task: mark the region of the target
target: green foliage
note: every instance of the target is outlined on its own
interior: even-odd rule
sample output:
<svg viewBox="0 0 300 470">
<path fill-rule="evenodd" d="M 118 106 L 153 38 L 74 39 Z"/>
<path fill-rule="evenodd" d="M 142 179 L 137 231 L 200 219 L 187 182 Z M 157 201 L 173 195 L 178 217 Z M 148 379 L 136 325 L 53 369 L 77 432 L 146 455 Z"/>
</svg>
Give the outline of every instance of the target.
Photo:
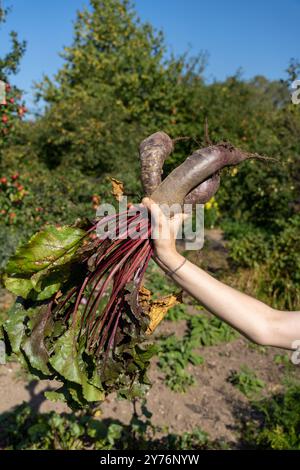
<svg viewBox="0 0 300 470">
<path fill-rule="evenodd" d="M 298 382 L 293 384 L 288 384 L 283 392 L 253 403 L 253 411 L 261 417 L 255 422 L 249 422 L 244 429 L 244 440 L 246 445 L 260 449 L 285 450 L 300 450 L 300 387 Z"/>
<path fill-rule="evenodd" d="M 40 300 L 45 300 L 53 296 L 68 279 L 71 275 L 71 269 L 77 257 L 76 253 L 79 247 L 83 242 L 87 233 L 79 228 L 66 226 L 60 227 L 48 226 L 44 230 L 33 235 L 27 244 L 21 246 L 7 264 L 4 279 L 4 283 L 7 289 L 19 296 L 25 299 Z"/>
<path fill-rule="evenodd" d="M 126 0 L 90 0 L 90 9 L 85 9 L 78 14 L 75 26 L 73 43 L 63 51 L 64 64 L 55 78 L 55 84 L 47 77 L 38 86 L 38 96 L 43 98 L 48 104 L 46 113 L 38 123 L 34 130 L 34 144 L 40 159 L 52 168 L 58 165 L 68 166 L 73 165 L 89 174 L 111 171 L 118 177 L 118 172 L 131 188 L 137 188 L 136 177 L 138 168 L 137 155 L 138 144 L 144 136 L 160 128 L 174 130 L 178 103 L 183 101 L 186 92 L 181 79 L 187 75 L 185 57 L 166 59 L 166 49 L 162 32 L 156 32 L 152 26 L 139 20 L 130 2 Z"/>
<path fill-rule="evenodd" d="M 79 218 L 95 218 L 96 212 L 92 202 L 92 196 L 101 194 L 105 202 L 113 202 L 110 192 L 110 184 L 106 179 L 90 178 L 84 176 L 76 170 L 69 170 L 67 174 L 56 170 L 50 171 L 44 167 L 38 166 L 34 161 L 30 163 L 31 172 L 26 164 L 13 165 L 9 175 L 5 177 L 7 181 L 6 185 L 1 184 L 0 199 L 0 210 L 6 212 L 1 214 L 0 247 L 0 269 L 2 270 L 8 259 L 20 244 L 23 243 L 39 229 L 47 224 L 70 224 Z M 18 180 L 11 181 L 18 173 Z"/>
<path fill-rule="evenodd" d="M 20 61 L 25 51 L 26 45 L 25 41 L 19 42 L 17 33 L 15 31 L 11 31 L 9 35 L 11 42 L 11 49 L 4 57 L 0 57 L 0 80 L 5 83 L 5 95 L 4 100 L 0 99 L 0 161 L 2 158 L 2 152 L 7 146 L 8 141 L 11 141 L 9 137 L 20 118 L 23 116 L 26 111 L 24 104 L 21 100 L 20 90 L 15 87 L 12 87 L 8 82 L 8 78 L 9 76 L 17 73 Z M 0 25 L 5 22 L 7 13 L 7 11 L 0 6 Z"/>
<path fill-rule="evenodd" d="M 2 176 L 0 180 L 0 210 L 1 218 L 3 222 L 6 226 L 10 226 L 17 223 L 18 219 L 22 218 L 22 213 L 24 206 L 24 198 L 28 195 L 28 191 L 27 191 L 22 183 L 24 183 L 23 178 L 20 178 L 19 173 L 9 175 L 11 176 L 9 177 Z"/>
<path fill-rule="evenodd" d="M 263 355 L 267 354 L 268 350 L 268 347 L 257 344 L 250 341 L 249 341 L 247 346 L 250 350 L 255 351 Z"/>
<path fill-rule="evenodd" d="M 253 152 L 276 157 L 279 162 L 269 161 L 249 161 L 239 167 L 236 172 L 224 179 L 217 199 L 220 205 L 220 212 L 227 218 L 241 222 L 249 222 L 258 227 L 263 228 L 269 231 L 278 229 L 278 222 L 291 215 L 294 209 L 292 203 L 297 197 L 296 187 L 298 162 L 296 156 L 299 149 L 299 142 L 296 138 L 297 128 L 299 131 L 299 111 L 290 105 L 287 83 L 271 83 L 261 77 L 257 77 L 251 81 L 231 80 L 230 87 L 226 83 L 218 85 L 224 87 L 233 101 L 228 108 L 229 116 L 221 115 L 226 127 L 235 126 L 234 133 L 231 138 L 232 128 L 223 138 L 227 139 L 239 146 Z M 219 96 L 215 95 L 214 107 L 219 106 L 222 99 L 225 106 L 225 96 L 221 92 Z M 239 108 L 238 113 L 234 119 L 232 113 Z"/>
<path fill-rule="evenodd" d="M 11 45 L 11 49 L 4 57 L 0 58 L 0 79 L 5 81 L 5 80 L 8 75 L 15 74 L 18 72 L 19 65 L 22 58 L 24 54 L 26 46 L 26 41 L 19 42 L 17 33 L 14 31 L 10 32 Z M 0 24 L 5 22 L 8 11 L 0 5 Z"/>
<path fill-rule="evenodd" d="M 153 293 L 153 298 L 157 298 L 163 296 L 173 293 L 174 289 L 174 286 L 170 280 L 162 270 L 158 266 L 153 260 L 150 260 L 146 273 L 145 279 L 145 283 L 148 289 L 150 289 Z"/>
<path fill-rule="evenodd" d="M 152 414 L 143 403 L 141 415 L 133 414 L 130 423 L 126 425 L 117 420 L 98 420 L 87 414 L 76 415 L 72 414 L 58 414 L 54 412 L 43 414 L 35 412 L 28 404 L 24 403 L 13 410 L 0 415 L 0 448 L 7 450 L 121 450 L 129 449 L 156 450 L 170 449 L 179 450 L 219 448 L 219 444 L 211 441 L 208 434 L 197 428 L 192 433 L 186 432 L 181 435 L 163 433 L 159 427 L 153 425 L 151 421 Z"/>
<path fill-rule="evenodd" d="M 239 371 L 232 371 L 228 378 L 228 382 L 235 386 L 241 392 L 249 398 L 258 393 L 265 387 L 265 383 L 257 377 L 255 373 L 247 367 L 243 366 Z"/>
<path fill-rule="evenodd" d="M 300 284 L 299 280 L 300 266 L 300 216 L 297 214 L 289 219 L 280 223 L 280 230 L 275 234 L 266 235 L 266 233 L 259 230 L 252 230 L 245 234 L 242 232 L 235 236 L 229 243 L 230 255 L 236 266 L 243 267 L 252 268 L 251 277 L 247 282 L 261 299 L 267 302 L 272 302 L 273 306 L 280 309 L 297 310 L 300 303 Z M 243 285 L 238 286 L 243 289 Z"/>
<path fill-rule="evenodd" d="M 282 365 L 284 365 L 288 367 L 292 365 L 290 358 L 288 354 L 276 354 L 273 359 L 275 364 Z"/>
<path fill-rule="evenodd" d="M 177 304 L 169 310 L 165 318 L 166 320 L 173 321 L 187 320 L 189 318 L 189 314 L 187 312 L 187 305 L 183 304 Z"/>
<path fill-rule="evenodd" d="M 136 178 L 138 167 L 137 149 L 138 141 L 143 131 L 137 128 L 137 124 L 127 122 L 122 110 L 116 109 L 115 101 L 98 85 L 97 89 L 98 99 L 88 95 L 89 88 L 85 89 L 78 94 L 64 99 L 47 110 L 44 116 L 36 124 L 32 130 L 32 144 L 39 160 L 45 164 L 49 169 L 54 169 L 59 166 L 66 168 L 77 168 L 86 175 L 99 176 L 110 173 L 124 181 L 131 191 L 140 190 L 139 182 Z"/>
<path fill-rule="evenodd" d="M 177 435 L 169 435 L 167 439 L 167 449 L 185 450 L 216 449 L 214 450 L 222 449 L 224 450 L 229 448 L 225 442 L 210 442 L 209 435 L 200 428 L 197 428 L 191 432 L 186 432 L 179 436 Z"/>
<path fill-rule="evenodd" d="M 208 317 L 205 315 L 196 315 L 194 316 L 190 315 L 188 322 L 188 333 L 187 333 L 190 343 L 194 345 L 194 347 L 203 346 L 211 346 L 216 345 L 223 342 L 227 342 L 231 341 L 237 337 L 237 334 L 232 328 L 222 321 L 215 317 Z"/>
<path fill-rule="evenodd" d="M 150 384 L 147 373 L 151 357 L 157 352 L 154 345 L 141 346 L 148 323 L 145 318 L 141 318 L 138 328 L 131 312 L 127 315 L 128 305 L 123 307 L 120 328 L 121 334 L 112 352 L 94 356 L 87 346 L 88 337 L 83 320 L 84 308 L 81 304 L 75 315 L 74 300 L 68 294 L 81 285 L 88 271 L 85 265 L 87 254 L 92 247 L 87 242 L 87 232 L 77 226 L 47 226 L 44 230 L 37 233 L 25 244 L 21 246 L 7 264 L 4 280 L 6 288 L 18 296 L 17 300 L 10 310 L 6 321 L 2 324 L 7 350 L 17 355 L 21 362 L 26 363 L 30 371 L 39 377 L 59 380 L 63 385 L 55 392 L 47 392 L 47 398 L 54 401 L 61 400 L 67 402 L 73 408 L 87 407 L 91 403 L 104 400 L 106 394 L 116 390 L 121 395 L 128 398 L 142 395 Z M 95 314 L 99 315 L 101 311 L 101 304 Z"/>
<path fill-rule="evenodd" d="M 6 334 L 1 335 L 6 342 L 6 349 L 9 357 L 13 352 L 35 377 L 52 380 L 56 379 L 62 385 L 54 392 L 46 392 L 47 399 L 65 402 L 73 409 L 88 408 L 91 403 L 103 401 L 106 395 L 114 390 L 118 391 L 119 395 L 125 398 L 131 398 L 143 395 L 150 383 L 146 374 L 151 358 L 157 351 L 155 345 L 140 346 L 141 341 L 135 332 L 134 328 L 127 325 L 123 332 L 124 343 L 117 346 L 113 354 L 109 356 L 104 367 L 103 357 L 96 358 L 86 349 L 86 338 L 82 337 L 78 341 L 79 327 L 72 319 L 68 322 L 58 314 L 49 317 L 49 308 L 47 304 L 34 303 L 24 308 L 24 302 L 17 301 L 8 313 L 8 317 L 0 326 Z"/>
<path fill-rule="evenodd" d="M 219 220 L 220 216 L 219 206 L 217 201 L 216 201 L 215 197 L 212 197 L 205 205 L 204 207 L 205 211 L 204 219 L 205 227 L 208 228 L 214 228 Z"/>
<path fill-rule="evenodd" d="M 160 340 L 160 346 L 158 355 L 159 359 L 158 366 L 161 368 L 165 375 L 165 383 L 172 391 L 184 393 L 188 387 L 194 384 L 195 380 L 193 376 L 185 370 L 189 364 L 198 365 L 202 364 L 204 361 L 203 357 L 194 352 L 195 346 L 186 338 L 180 339 L 173 335 Z"/>
<path fill-rule="evenodd" d="M 230 253 L 230 257 L 236 266 L 253 268 L 259 265 L 270 256 L 271 249 L 270 244 L 270 240 L 265 232 L 248 224 L 243 224 L 239 227 L 240 224 L 236 223 L 229 224 L 225 224 L 225 237 L 229 238 L 228 246 Z"/>
<path fill-rule="evenodd" d="M 194 351 L 201 346 L 210 346 L 225 342 L 230 341 L 236 338 L 236 334 L 228 325 L 214 317 L 208 317 L 204 315 L 195 315 L 187 314 L 184 308 L 184 313 L 180 312 L 179 318 L 187 320 L 187 329 L 182 339 L 172 335 L 164 338 L 160 340 L 159 359 L 158 365 L 165 374 L 165 383 L 172 390 L 178 392 L 185 392 L 187 388 L 195 383 L 195 379 L 186 369 L 189 364 L 197 365 L 201 365 L 204 361 L 203 357 Z M 176 310 L 173 315 L 175 315 L 175 320 L 179 319 Z"/>
<path fill-rule="evenodd" d="M 272 237 L 272 254 L 267 259 L 263 270 L 262 271 L 258 289 L 264 292 L 273 302 L 278 308 L 285 308 L 289 310 L 298 309 L 300 302 L 300 216 L 296 215 L 284 223 L 280 234 L 276 237 Z"/>
</svg>

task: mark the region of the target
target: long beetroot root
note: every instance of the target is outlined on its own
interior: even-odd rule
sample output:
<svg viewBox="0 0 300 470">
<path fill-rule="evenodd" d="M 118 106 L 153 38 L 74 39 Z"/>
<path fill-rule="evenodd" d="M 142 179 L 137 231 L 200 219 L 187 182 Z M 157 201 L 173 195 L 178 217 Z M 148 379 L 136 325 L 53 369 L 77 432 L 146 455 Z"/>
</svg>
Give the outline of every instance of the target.
<svg viewBox="0 0 300 470">
<path fill-rule="evenodd" d="M 164 163 L 167 158 L 174 149 L 174 141 L 164 132 L 160 131 L 151 135 L 142 141 L 139 148 L 141 167 L 141 177 L 144 191 L 147 196 L 150 196 L 158 187 L 161 183 L 161 177 Z M 218 172 L 206 181 L 202 182 L 187 195 L 184 201 L 185 203 L 196 204 L 196 203 L 203 204 L 207 202 L 215 193 L 218 189 L 220 184 L 220 177 Z"/>
<path fill-rule="evenodd" d="M 184 199 L 184 204 L 204 204 L 212 198 L 219 188 L 220 184 L 220 176 L 219 171 L 212 176 L 200 184 L 190 192 L 187 195 Z"/>
<path fill-rule="evenodd" d="M 161 177 L 163 165 L 166 159 L 174 149 L 173 140 L 164 132 L 160 131 L 151 135 L 142 141 L 139 147 L 141 167 L 141 176 L 144 192 L 148 196 L 158 187 L 161 182 Z"/>
<path fill-rule="evenodd" d="M 237 149 L 230 144 L 226 143 L 221 143 L 216 145 L 211 146 L 197 150 L 185 160 L 182 164 L 175 168 L 151 194 L 151 198 L 156 202 L 160 204 L 164 204 L 171 206 L 174 204 L 182 205 L 188 194 L 198 186 L 220 171 L 223 167 L 236 165 L 250 158 L 262 158 L 255 154 L 250 154 Z M 216 175 L 216 179 L 212 185 L 212 191 L 207 191 L 207 195 L 211 196 L 213 192 L 218 187 Z M 199 188 L 202 200 L 206 202 L 201 189 Z"/>
</svg>

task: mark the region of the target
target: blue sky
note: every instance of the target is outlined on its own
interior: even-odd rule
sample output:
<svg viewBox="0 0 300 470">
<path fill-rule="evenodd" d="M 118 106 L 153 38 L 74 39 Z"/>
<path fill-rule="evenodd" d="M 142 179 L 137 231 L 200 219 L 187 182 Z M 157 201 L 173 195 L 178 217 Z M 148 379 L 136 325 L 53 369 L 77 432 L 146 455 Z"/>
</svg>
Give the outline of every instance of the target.
<svg viewBox="0 0 300 470">
<path fill-rule="evenodd" d="M 221 80 L 234 73 L 241 67 L 245 78 L 249 78 L 257 74 L 262 74 L 272 79 L 283 77 L 290 58 L 295 57 L 300 59 L 300 0 L 222 0 L 135 0 L 136 8 L 141 19 L 151 22 L 155 27 L 164 31 L 167 45 L 174 53 L 181 53 L 189 49 L 193 55 L 205 50 L 209 55 L 208 66 L 205 73 L 208 80 L 217 79 Z M 69 45 L 72 40 L 73 23 L 75 19 L 77 10 L 88 4 L 88 0 L 1 0 L 4 5 L 13 7 L 6 24 L 0 32 L 0 55 L 7 49 L 7 32 L 12 29 L 16 30 L 21 38 L 27 40 L 27 50 L 21 64 L 20 72 L 12 81 L 24 90 L 27 103 L 32 108 L 32 81 L 39 81 L 43 74 L 53 76 L 63 62 L 58 54 L 65 45 Z"/>
</svg>

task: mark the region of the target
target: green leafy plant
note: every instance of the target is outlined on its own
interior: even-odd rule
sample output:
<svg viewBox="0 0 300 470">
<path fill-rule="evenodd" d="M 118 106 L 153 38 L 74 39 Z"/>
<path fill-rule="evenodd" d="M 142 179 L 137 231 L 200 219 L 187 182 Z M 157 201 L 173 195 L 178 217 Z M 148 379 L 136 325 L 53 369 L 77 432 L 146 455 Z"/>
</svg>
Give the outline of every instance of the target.
<svg viewBox="0 0 300 470">
<path fill-rule="evenodd" d="M 230 242 L 231 258 L 240 266 L 253 268 L 247 277 L 240 276 L 239 287 L 244 290 L 246 284 L 263 300 L 267 302 L 271 302 L 274 307 L 279 309 L 296 310 L 300 302 L 299 276 L 300 268 L 300 218 L 298 213 L 289 219 L 278 223 L 278 233 L 272 234 L 267 236 L 256 230 L 243 237 Z"/>
<path fill-rule="evenodd" d="M 158 365 L 165 374 L 165 383 L 171 390 L 182 393 L 186 391 L 188 387 L 194 384 L 195 380 L 193 376 L 185 370 L 189 363 L 195 365 L 203 364 L 204 360 L 202 356 L 194 352 L 195 347 L 186 336 L 182 339 L 177 338 L 176 336 L 172 335 L 160 341 L 160 346 L 158 354 L 159 361 Z"/>
<path fill-rule="evenodd" d="M 250 421 L 244 425 L 243 438 L 246 446 L 264 449 L 283 450 L 300 450 L 300 387 L 298 382 L 286 384 L 285 391 L 252 403 L 252 409 L 259 418 L 254 421 Z"/>
<path fill-rule="evenodd" d="M 8 138 L 18 122 L 24 115 L 27 111 L 23 101 L 21 103 L 21 93 L 16 87 L 11 85 L 8 80 L 9 76 L 16 73 L 21 59 L 26 49 L 26 45 L 25 41 L 19 42 L 17 33 L 14 31 L 10 31 L 11 49 L 2 57 L 0 57 L 0 80 L 5 83 L 4 90 L 4 95 L 0 100 L 0 158 L 1 160 L 3 148 L 7 148 L 7 144 L 10 139 Z M 0 24 L 6 22 L 7 9 L 3 8 L 1 4 L 0 9 Z"/>
<path fill-rule="evenodd" d="M 0 104 L 0 145 L 4 146 L 6 140 L 8 135 L 14 129 L 17 120 L 22 118 L 25 114 L 27 112 L 27 108 L 25 107 L 24 103 L 20 104 L 20 96 L 17 92 L 16 87 L 12 88 L 10 84 L 6 82 L 5 87 L 5 98 Z"/>
<path fill-rule="evenodd" d="M 230 341 L 236 338 L 236 334 L 232 328 L 214 317 L 209 317 L 203 314 L 197 315 L 188 314 L 185 308 L 177 314 L 176 310 L 181 305 L 173 307 L 168 313 L 167 318 L 175 314 L 175 321 L 179 318 L 187 321 L 187 329 L 182 339 L 173 335 L 160 339 L 160 347 L 158 355 L 159 359 L 158 365 L 165 374 L 165 384 L 174 391 L 181 392 L 185 392 L 187 388 L 195 383 L 194 377 L 186 371 L 188 364 L 199 365 L 203 364 L 204 360 L 202 356 L 194 351 L 201 346 L 210 346 L 218 344 L 222 342 Z"/>
<path fill-rule="evenodd" d="M 116 319 L 121 322 L 120 335 L 116 337 L 116 326 L 110 334 L 111 318 L 106 326 L 107 332 L 102 336 L 103 342 L 96 355 L 91 349 L 91 340 L 94 336 L 93 328 L 90 332 L 86 318 L 88 304 L 82 305 L 83 291 L 89 277 L 95 281 L 90 287 L 95 297 L 88 289 L 89 300 L 92 310 L 93 319 L 99 324 L 98 308 L 103 309 L 108 302 L 103 296 L 103 289 L 98 292 L 99 278 L 108 266 L 112 267 L 111 258 L 107 259 L 99 270 L 94 263 L 96 259 L 91 257 L 99 243 L 98 239 L 88 240 L 90 231 L 76 226 L 66 226 L 60 227 L 48 226 L 45 230 L 34 235 L 27 244 L 20 247 L 7 265 L 4 280 L 6 287 L 19 297 L 2 326 L 9 350 L 28 363 L 29 367 L 45 378 L 57 379 L 63 382 L 63 386 L 56 392 L 47 392 L 47 398 L 54 400 L 62 399 L 74 407 L 87 406 L 92 402 L 103 400 L 104 396 L 113 389 L 117 389 L 122 395 L 134 396 L 150 384 L 146 372 L 151 357 L 155 352 L 155 345 L 149 345 L 143 349 L 139 344 L 149 324 L 147 315 L 139 324 L 142 331 L 137 327 L 126 299 L 127 294 L 131 300 L 130 286 L 124 293 L 122 308 Z M 103 356 L 101 351 L 107 341 L 109 346 Z M 125 261 L 122 251 L 118 257 Z M 115 342 L 112 353 L 112 340 Z M 128 279 L 124 272 L 124 281 Z"/>
<path fill-rule="evenodd" d="M 285 374 L 291 378 L 292 377 L 297 377 L 297 368 L 293 363 L 289 354 L 275 354 L 273 358 L 274 363 L 277 364 L 284 373 Z"/>
<path fill-rule="evenodd" d="M 169 310 L 165 318 L 170 321 L 174 321 L 176 322 L 182 320 L 187 320 L 189 319 L 189 315 L 187 311 L 187 305 L 183 304 L 177 304 Z"/>
<path fill-rule="evenodd" d="M 216 345 L 223 342 L 229 342 L 237 337 L 237 333 L 229 326 L 224 322 L 213 316 L 208 317 L 207 315 L 200 314 L 198 315 L 190 315 L 188 321 L 188 331 L 187 335 L 191 344 L 195 347 L 204 346 L 211 346 Z"/>
<path fill-rule="evenodd" d="M 248 346 L 249 349 L 253 351 L 255 351 L 263 355 L 267 354 L 268 350 L 269 349 L 265 346 L 260 345 L 253 342 L 249 341 Z"/>
<path fill-rule="evenodd" d="M 279 308 L 286 308 L 290 310 L 296 309 L 300 302 L 300 217 L 298 214 L 283 223 L 282 229 L 279 235 L 272 238 L 272 255 L 267 258 L 263 271 L 262 270 L 258 289 L 266 293 L 272 300 L 275 306 Z"/>
<path fill-rule="evenodd" d="M 29 404 L 23 403 L 13 410 L 0 415 L 0 449 L 11 450 L 107 450 L 144 449 L 155 450 L 172 449 L 177 450 L 223 448 L 224 444 L 211 441 L 207 433 L 198 428 L 191 432 L 186 432 L 181 435 L 175 434 L 166 434 L 166 430 L 154 425 L 151 420 L 152 414 L 147 408 L 145 403 L 141 405 L 141 414 L 134 412 L 128 425 L 116 420 L 99 420 L 88 414 L 59 414 L 52 412 L 44 414 L 33 411 Z"/>
<path fill-rule="evenodd" d="M 17 218 L 22 214 L 23 204 L 23 199 L 27 196 L 28 192 L 21 183 L 19 174 L 16 173 L 7 178 L 8 177 L 3 176 L 0 180 L 0 212 L 2 221 L 7 225 L 11 225 L 16 223 Z"/>
<path fill-rule="evenodd" d="M 246 366 L 242 366 L 240 371 L 232 371 L 229 376 L 227 380 L 241 392 L 249 398 L 258 393 L 265 387 L 265 383 L 257 377 L 255 373 Z"/>
<path fill-rule="evenodd" d="M 222 441 L 218 442 L 212 442 L 209 437 L 208 433 L 204 432 L 201 428 L 198 427 L 191 432 L 185 432 L 181 435 L 176 435 L 172 434 L 167 437 L 166 447 L 170 449 L 183 450 L 187 450 L 214 449 L 216 450 L 221 449 L 225 450 L 229 447 L 227 443 Z"/>
<path fill-rule="evenodd" d="M 206 228 L 214 228 L 216 225 L 220 217 L 219 205 L 214 196 L 205 204 L 204 208 L 205 210 L 205 217 L 204 221 Z"/>
<path fill-rule="evenodd" d="M 230 256 L 237 266 L 248 267 L 252 268 L 259 266 L 270 256 L 271 251 L 270 242 L 265 234 L 261 230 L 253 229 L 244 234 L 243 234 L 241 238 L 235 238 L 231 239 L 228 243 L 228 247 L 230 251 Z"/>
</svg>

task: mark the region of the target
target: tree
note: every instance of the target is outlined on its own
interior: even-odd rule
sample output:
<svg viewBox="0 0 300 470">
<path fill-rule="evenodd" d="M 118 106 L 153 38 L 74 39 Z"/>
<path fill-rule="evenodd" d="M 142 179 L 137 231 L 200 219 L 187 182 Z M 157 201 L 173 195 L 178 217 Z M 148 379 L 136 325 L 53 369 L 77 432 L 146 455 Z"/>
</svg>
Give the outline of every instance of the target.
<svg viewBox="0 0 300 470">
<path fill-rule="evenodd" d="M 25 41 L 19 42 L 17 33 L 14 31 L 10 31 L 11 49 L 4 57 L 0 58 L 0 77 L 1 85 L 0 108 L 0 156 L 3 149 L 8 141 L 8 137 L 18 121 L 24 114 L 26 110 L 24 103 L 21 102 L 21 96 L 20 91 L 15 87 L 10 85 L 9 80 L 10 76 L 16 74 L 22 57 L 25 51 L 26 45 Z M 6 21 L 7 10 L 2 8 L 0 3 L 0 26 Z"/>
<path fill-rule="evenodd" d="M 45 115 L 37 129 L 37 146 L 41 148 L 40 156 L 51 168 L 61 164 L 80 166 L 83 171 L 91 173 L 127 168 L 126 173 L 132 173 L 137 167 L 136 151 L 139 142 L 143 137 L 159 128 L 175 133 L 176 115 L 179 103 L 184 102 L 185 90 L 183 80 L 190 72 L 187 68 L 186 56 L 166 59 L 166 49 L 162 32 L 156 32 L 150 24 L 140 22 L 129 0 L 90 0 L 90 8 L 78 13 L 72 45 L 64 50 L 63 56 L 65 60 L 63 67 L 57 74 L 55 84 L 46 76 L 38 88 L 38 97 L 44 99 L 47 105 Z M 192 68 L 196 68 L 196 61 Z"/>
</svg>

